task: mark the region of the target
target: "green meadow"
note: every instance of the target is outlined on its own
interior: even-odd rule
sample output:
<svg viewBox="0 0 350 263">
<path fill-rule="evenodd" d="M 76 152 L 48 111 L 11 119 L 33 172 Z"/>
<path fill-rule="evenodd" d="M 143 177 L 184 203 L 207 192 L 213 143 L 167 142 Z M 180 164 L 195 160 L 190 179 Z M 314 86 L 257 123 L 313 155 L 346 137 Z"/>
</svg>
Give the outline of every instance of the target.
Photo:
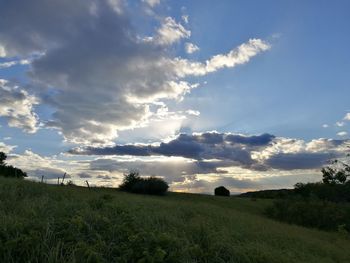
<svg viewBox="0 0 350 263">
<path fill-rule="evenodd" d="M 342 233 L 321 231 L 278 222 L 266 217 L 263 211 L 272 201 L 259 199 L 253 201 L 247 198 L 229 197 L 219 197 L 193 194 L 169 193 L 164 196 L 149 196 L 120 192 L 115 189 L 97 188 L 86 189 L 81 187 L 49 185 L 14 179 L 0 177 L 0 262 L 217 262 L 259 262 L 263 263 L 302 262 L 350 262 L 350 238 Z"/>
</svg>

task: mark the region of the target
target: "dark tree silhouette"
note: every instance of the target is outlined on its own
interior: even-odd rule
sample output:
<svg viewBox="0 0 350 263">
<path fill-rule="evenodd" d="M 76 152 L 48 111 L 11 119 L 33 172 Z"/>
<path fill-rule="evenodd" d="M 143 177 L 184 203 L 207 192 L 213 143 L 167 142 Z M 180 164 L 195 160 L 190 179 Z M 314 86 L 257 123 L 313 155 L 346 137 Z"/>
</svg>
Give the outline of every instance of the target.
<svg viewBox="0 0 350 263">
<path fill-rule="evenodd" d="M 124 178 L 122 183 L 119 187 L 120 190 L 128 192 L 144 194 L 158 195 L 162 195 L 166 193 L 169 186 L 168 185 L 163 179 L 154 177 L 143 178 L 141 177 L 140 176 L 138 172 L 131 172 L 129 173 L 124 175 Z"/>
<path fill-rule="evenodd" d="M 216 196 L 230 196 L 230 191 L 223 186 L 221 186 L 216 188 L 215 188 L 214 192 Z"/>
<path fill-rule="evenodd" d="M 5 160 L 7 159 L 7 155 L 3 152 L 0 152 L 0 164 L 1 166 L 5 165 Z"/>
<path fill-rule="evenodd" d="M 326 167 L 322 168 L 323 179 L 323 183 L 328 184 L 345 184 L 348 180 L 350 177 L 350 165 L 346 161 L 342 161 L 337 159 L 330 161 L 330 165 Z M 348 154 L 347 155 L 348 158 L 350 155 Z"/>
<path fill-rule="evenodd" d="M 11 177 L 22 178 L 27 177 L 27 174 L 20 169 L 12 166 L 13 165 L 6 165 L 5 160 L 7 159 L 7 155 L 5 153 L 1 152 L 0 153 L 0 176 Z"/>
</svg>

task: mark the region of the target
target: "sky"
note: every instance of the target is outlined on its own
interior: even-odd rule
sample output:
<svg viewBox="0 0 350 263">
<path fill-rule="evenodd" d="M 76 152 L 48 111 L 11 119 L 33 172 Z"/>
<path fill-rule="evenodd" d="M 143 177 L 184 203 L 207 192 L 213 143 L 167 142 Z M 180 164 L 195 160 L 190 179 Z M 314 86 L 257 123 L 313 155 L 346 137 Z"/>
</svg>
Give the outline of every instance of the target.
<svg viewBox="0 0 350 263">
<path fill-rule="evenodd" d="M 215 187 L 223 185 L 235 193 L 264 189 L 291 188 L 296 182 L 314 182 L 322 180 L 320 170 L 331 158 L 343 158 L 350 144 L 350 89 L 349 14 L 350 2 L 346 0 L 328 1 L 324 0 L 292 1 L 224 0 L 220 1 L 122 0 L 63 0 L 59 1 L 35 0 L 0 0 L 0 150 L 8 154 L 8 163 L 27 171 L 29 180 L 40 180 L 43 175 L 47 183 L 54 183 L 66 172 L 70 181 L 83 186 L 86 180 L 95 186 L 117 187 L 127 171 L 139 171 L 141 175 L 162 177 L 170 184 L 170 190 L 197 193 L 212 193 Z"/>
</svg>

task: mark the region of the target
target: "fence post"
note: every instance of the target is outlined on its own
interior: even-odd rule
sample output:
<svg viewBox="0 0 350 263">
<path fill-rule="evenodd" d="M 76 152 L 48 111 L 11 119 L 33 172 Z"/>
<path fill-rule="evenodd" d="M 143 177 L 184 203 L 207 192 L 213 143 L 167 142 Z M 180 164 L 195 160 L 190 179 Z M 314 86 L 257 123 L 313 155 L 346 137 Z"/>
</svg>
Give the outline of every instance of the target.
<svg viewBox="0 0 350 263">
<path fill-rule="evenodd" d="M 66 173 L 64 173 L 61 183 L 62 184 L 63 184 L 66 176 Z"/>
<path fill-rule="evenodd" d="M 88 181 L 87 180 L 85 181 L 89 190 L 90 190 L 90 186 Z"/>
</svg>

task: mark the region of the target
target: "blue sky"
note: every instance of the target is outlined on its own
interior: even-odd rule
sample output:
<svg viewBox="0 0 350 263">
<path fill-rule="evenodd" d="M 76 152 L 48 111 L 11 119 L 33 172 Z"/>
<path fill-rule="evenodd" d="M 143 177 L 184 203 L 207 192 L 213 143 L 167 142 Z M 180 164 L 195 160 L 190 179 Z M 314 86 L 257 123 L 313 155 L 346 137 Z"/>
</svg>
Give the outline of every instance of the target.
<svg viewBox="0 0 350 263">
<path fill-rule="evenodd" d="M 199 192 L 210 192 L 214 184 L 225 183 L 235 192 L 254 189 L 290 187 L 297 181 L 317 181 L 320 177 L 319 169 L 329 158 L 342 156 L 348 143 L 350 82 L 349 21 L 348 11 L 350 6 L 348 1 L 214 1 L 118 0 L 45 3 L 41 0 L 34 0 L 24 3 L 20 1 L 0 2 L 0 77 L 2 81 L 0 93 L 0 149 L 9 153 L 9 161 L 27 171 L 33 180 L 47 173 L 48 180 L 67 170 L 76 182 L 87 175 L 94 183 L 115 186 L 120 180 L 121 174 L 130 169 L 138 169 L 145 174 L 163 176 L 167 174 L 173 190 Z M 264 134 L 274 135 L 274 139 L 262 145 L 252 145 L 251 141 Z M 223 145 L 202 142 L 209 133 L 221 136 Z M 139 143 L 151 147 L 163 143 L 167 150 L 148 148 L 147 153 L 137 154 L 141 149 Z M 247 137 L 245 143 L 226 140 L 231 133 Z M 123 146 L 136 144 L 135 148 L 125 154 Z M 200 149 L 201 154 L 188 154 L 185 149 Z M 185 147 L 180 133 L 188 135 Z M 208 164 L 215 160 L 221 160 L 208 170 Z M 29 166 L 30 160 L 37 160 L 38 166 Z M 191 44 L 195 48 L 192 53 L 185 49 Z"/>
</svg>

